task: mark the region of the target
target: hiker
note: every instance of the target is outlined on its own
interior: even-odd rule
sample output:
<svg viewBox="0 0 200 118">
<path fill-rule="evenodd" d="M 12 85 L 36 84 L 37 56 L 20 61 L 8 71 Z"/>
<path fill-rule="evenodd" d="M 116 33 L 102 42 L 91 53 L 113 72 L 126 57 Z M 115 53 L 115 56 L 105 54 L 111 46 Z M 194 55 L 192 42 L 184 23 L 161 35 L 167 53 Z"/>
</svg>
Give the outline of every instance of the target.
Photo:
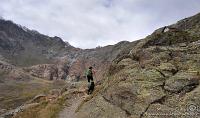
<svg viewBox="0 0 200 118">
<path fill-rule="evenodd" d="M 86 75 L 88 82 L 88 96 L 90 93 L 91 95 L 94 89 L 94 85 L 95 87 L 93 77 L 93 70 L 92 69 L 94 68 L 90 67 L 89 68 L 86 73 Z"/>
</svg>

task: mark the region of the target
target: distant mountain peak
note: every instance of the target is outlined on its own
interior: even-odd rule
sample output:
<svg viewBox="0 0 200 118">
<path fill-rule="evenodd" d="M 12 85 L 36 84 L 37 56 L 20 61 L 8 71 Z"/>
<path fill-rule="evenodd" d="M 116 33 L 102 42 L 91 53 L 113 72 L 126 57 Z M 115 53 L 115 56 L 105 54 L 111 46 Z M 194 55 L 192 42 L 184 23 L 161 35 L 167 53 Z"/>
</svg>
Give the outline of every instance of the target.
<svg viewBox="0 0 200 118">
<path fill-rule="evenodd" d="M 67 52 L 67 54 L 70 54 L 74 52 L 72 51 L 76 51 L 75 48 L 68 43 L 64 42 L 60 37 L 54 36 L 56 37 L 51 37 L 47 35 L 42 34 L 35 30 L 31 30 L 28 28 L 24 26 L 17 24 L 10 20 L 1 20 L 0 18 L 0 54 L 8 60 L 12 60 L 10 62 L 16 65 L 25 66 L 26 66 L 43 63 L 49 63 L 53 61 L 56 56 L 61 56 Z M 26 62 L 24 61 L 22 60 L 26 60 Z"/>
<path fill-rule="evenodd" d="M 71 46 L 69 42 L 65 41 L 64 41 L 66 45 L 67 46 Z"/>
<path fill-rule="evenodd" d="M 5 20 L 4 19 L 1 15 L 0 18 L 1 20 Z"/>
</svg>

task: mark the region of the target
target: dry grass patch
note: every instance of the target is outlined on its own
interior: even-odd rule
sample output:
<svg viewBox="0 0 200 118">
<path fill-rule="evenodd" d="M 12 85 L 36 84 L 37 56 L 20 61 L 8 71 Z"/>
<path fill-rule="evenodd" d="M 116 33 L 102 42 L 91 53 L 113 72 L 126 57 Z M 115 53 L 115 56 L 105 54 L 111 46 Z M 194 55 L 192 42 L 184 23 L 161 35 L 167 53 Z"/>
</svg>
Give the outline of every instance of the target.
<svg viewBox="0 0 200 118">
<path fill-rule="evenodd" d="M 43 102 L 36 106 L 28 109 L 16 115 L 14 118 L 56 118 L 59 112 L 62 110 L 64 102 L 66 101 L 65 98 L 66 97 L 62 97 L 57 100 L 53 102 Z"/>
</svg>

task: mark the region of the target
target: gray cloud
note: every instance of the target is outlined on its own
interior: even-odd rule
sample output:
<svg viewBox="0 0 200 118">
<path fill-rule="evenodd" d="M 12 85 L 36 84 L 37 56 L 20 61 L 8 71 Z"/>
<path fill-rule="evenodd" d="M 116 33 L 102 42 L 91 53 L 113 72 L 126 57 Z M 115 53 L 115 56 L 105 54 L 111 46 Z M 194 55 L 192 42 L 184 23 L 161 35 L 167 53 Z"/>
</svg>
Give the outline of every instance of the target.
<svg viewBox="0 0 200 118">
<path fill-rule="evenodd" d="M 84 48 L 92 48 L 100 45 L 102 46 L 110 44 L 114 44 L 120 41 L 124 40 L 133 41 L 144 37 L 153 32 L 157 28 L 174 23 L 178 20 L 195 14 L 200 12 L 200 1 L 194 0 L 189 0 L 185 1 L 181 0 L 145 0 L 1 0 L 0 9 L 0 16 L 2 16 L 6 19 L 10 19 L 17 23 L 25 26 L 31 29 L 35 29 L 42 33 L 52 36 L 56 35 L 62 37 L 63 40 L 67 41 L 74 46 Z"/>
</svg>

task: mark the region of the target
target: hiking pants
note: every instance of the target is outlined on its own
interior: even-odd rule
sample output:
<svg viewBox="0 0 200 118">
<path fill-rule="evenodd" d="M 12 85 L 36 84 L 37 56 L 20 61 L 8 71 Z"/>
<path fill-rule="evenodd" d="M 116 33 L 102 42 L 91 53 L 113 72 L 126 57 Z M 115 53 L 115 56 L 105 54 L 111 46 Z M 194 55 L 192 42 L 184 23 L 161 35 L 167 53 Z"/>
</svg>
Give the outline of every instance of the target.
<svg viewBox="0 0 200 118">
<path fill-rule="evenodd" d="M 93 81 L 93 76 L 87 76 L 88 81 L 90 84 L 90 81 Z"/>
<path fill-rule="evenodd" d="M 91 82 L 88 87 L 88 96 L 90 93 L 91 95 L 94 90 L 94 85 L 95 87 L 94 82 Z"/>
</svg>

